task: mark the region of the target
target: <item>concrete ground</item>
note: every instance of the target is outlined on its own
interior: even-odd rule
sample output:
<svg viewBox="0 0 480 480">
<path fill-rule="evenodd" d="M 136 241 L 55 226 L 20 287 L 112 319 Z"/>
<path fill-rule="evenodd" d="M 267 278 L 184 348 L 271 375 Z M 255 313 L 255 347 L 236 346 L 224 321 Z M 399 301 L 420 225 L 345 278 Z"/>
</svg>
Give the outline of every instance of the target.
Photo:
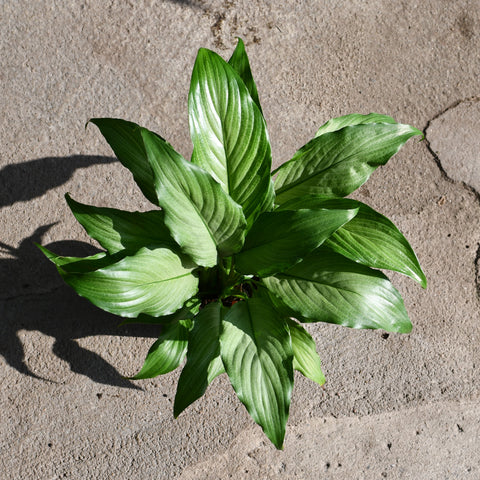
<svg viewBox="0 0 480 480">
<path fill-rule="evenodd" d="M 0 3 L 0 479 L 469 479 L 480 479 L 480 175 L 480 3 L 476 0 L 381 0 L 265 1 L 228 0 L 126 1 L 20 1 Z M 355 331 L 329 325 L 311 325 L 328 381 L 323 388 L 297 376 L 284 451 L 275 450 L 238 401 L 224 375 L 215 381 L 203 397 L 175 421 L 171 409 L 178 372 L 150 380 L 130 382 L 123 378 L 138 371 L 158 331 L 141 327 L 117 328 L 117 319 L 92 307 L 66 287 L 32 242 L 40 242 L 63 254 L 87 255 L 93 249 L 62 198 L 66 192 L 85 203 L 135 210 L 149 208 L 126 171 L 120 166 L 94 126 L 83 128 L 90 116 L 124 117 L 157 131 L 187 157 L 191 152 L 186 101 L 193 62 L 199 47 L 213 48 L 228 59 L 238 35 L 245 40 L 270 133 L 275 165 L 288 160 L 328 118 L 354 112 L 380 112 L 425 130 L 426 141 L 412 140 L 357 193 L 357 197 L 391 218 L 411 241 L 429 280 L 427 291 L 400 275 L 390 276 L 404 297 L 414 328 L 410 335 L 385 335 L 379 331 Z"/>
</svg>

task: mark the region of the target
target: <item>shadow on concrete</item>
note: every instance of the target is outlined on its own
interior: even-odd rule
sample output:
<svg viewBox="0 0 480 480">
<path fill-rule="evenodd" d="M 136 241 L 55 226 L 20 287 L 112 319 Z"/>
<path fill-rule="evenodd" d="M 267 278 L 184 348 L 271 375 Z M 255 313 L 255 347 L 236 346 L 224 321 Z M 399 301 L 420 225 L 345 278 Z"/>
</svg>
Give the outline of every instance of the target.
<svg viewBox="0 0 480 480">
<path fill-rule="evenodd" d="M 85 168 L 95 164 L 100 164 L 111 163 L 117 161 L 115 158 L 100 156 L 86 156 L 77 155 L 68 157 L 48 157 L 29 161 L 19 164 L 7 165 L 0 170 L 0 208 L 12 205 L 20 201 L 28 201 L 41 196 L 51 189 L 59 186 L 67 182 L 75 171 L 80 168 Z"/>
<path fill-rule="evenodd" d="M 33 244 L 41 242 L 43 236 L 53 224 L 39 227 L 16 248 L 0 242 L 0 249 L 9 254 L 9 258 L 0 258 L 0 270 L 2 274 L 0 300 L 0 353 L 11 367 L 26 375 L 40 379 L 41 377 L 30 370 L 25 361 L 24 348 L 18 333 L 23 330 L 40 332 L 54 339 L 53 351 L 55 355 L 69 364 L 72 371 L 86 376 L 98 383 L 127 388 L 140 389 L 135 384 L 124 378 L 116 369 L 97 354 L 78 346 L 77 339 L 92 336 L 128 336 L 157 338 L 160 331 L 158 326 L 132 325 L 118 327 L 119 317 L 103 312 L 75 294 L 73 290 L 64 284 L 54 267 Z M 86 243 L 74 241 L 54 242 L 45 246 L 60 255 L 85 256 L 95 254 L 98 250 Z"/>
</svg>

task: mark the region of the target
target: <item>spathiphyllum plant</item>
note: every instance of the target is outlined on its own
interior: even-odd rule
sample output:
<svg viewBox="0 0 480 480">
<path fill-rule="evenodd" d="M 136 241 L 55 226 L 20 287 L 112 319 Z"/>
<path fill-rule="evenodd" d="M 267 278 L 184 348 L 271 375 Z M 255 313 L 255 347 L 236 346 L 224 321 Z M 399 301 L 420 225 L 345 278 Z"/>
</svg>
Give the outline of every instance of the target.
<svg viewBox="0 0 480 480">
<path fill-rule="evenodd" d="M 380 114 L 352 114 L 330 120 L 317 131 L 314 138 L 295 153 L 293 158 L 271 173 L 271 152 L 268 133 L 244 46 L 241 39 L 228 63 L 212 51 L 200 48 L 193 70 L 188 102 L 190 128 L 194 149 L 189 162 L 159 135 L 128 121 L 108 118 L 92 119 L 122 164 L 129 169 L 142 192 L 157 208 L 141 213 L 85 205 L 65 196 L 76 219 L 105 251 L 86 258 L 61 257 L 41 247 L 67 283 L 96 306 L 122 317 L 124 322 L 161 324 L 161 334 L 148 353 L 143 367 L 133 379 L 145 379 L 170 372 L 185 362 L 179 378 L 174 404 L 175 417 L 204 394 L 208 385 L 220 374 L 226 373 L 240 401 L 276 447 L 282 448 L 296 370 L 321 385 L 325 382 L 315 344 L 302 323 L 325 322 L 356 328 L 383 329 L 389 332 L 409 332 L 412 327 L 400 295 L 379 268 L 405 273 L 425 287 L 427 282 L 411 246 L 391 221 L 360 201 L 344 198 L 363 184 L 377 167 L 386 163 L 411 136 L 421 135 L 421 131 Z"/>
</svg>

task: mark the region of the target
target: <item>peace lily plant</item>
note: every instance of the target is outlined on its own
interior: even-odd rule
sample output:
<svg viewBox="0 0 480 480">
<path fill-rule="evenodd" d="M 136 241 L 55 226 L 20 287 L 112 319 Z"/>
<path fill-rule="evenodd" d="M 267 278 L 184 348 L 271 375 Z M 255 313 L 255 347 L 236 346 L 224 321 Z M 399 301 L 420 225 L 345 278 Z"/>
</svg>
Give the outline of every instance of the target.
<svg viewBox="0 0 480 480">
<path fill-rule="evenodd" d="M 133 379 L 144 379 L 171 372 L 186 359 L 178 383 L 174 406 L 175 417 L 204 394 L 208 385 L 220 374 L 226 373 L 240 401 L 276 447 L 282 449 L 296 370 L 321 385 L 325 382 L 314 341 L 302 323 L 325 322 L 356 328 L 384 329 L 389 332 L 410 332 L 411 325 L 400 294 L 378 268 L 405 273 L 425 287 L 426 278 L 409 243 L 389 219 L 359 201 L 344 198 L 363 184 L 377 167 L 386 163 L 411 136 L 421 135 L 421 131 L 380 114 L 348 115 L 330 120 L 317 131 L 314 138 L 295 153 L 292 159 L 271 173 L 271 152 L 268 133 L 243 43 L 241 39 L 228 63 L 212 51 L 200 48 L 193 70 L 188 102 L 191 135 L 194 147 L 191 161 L 187 161 L 159 135 L 128 121 L 106 118 L 92 119 L 122 164 L 129 169 L 145 197 L 158 208 L 141 213 L 84 205 L 66 195 L 67 202 L 77 220 L 105 251 L 86 258 L 61 257 L 40 246 L 67 283 L 96 306 L 124 318 L 124 322 L 162 324 L 161 334 L 148 353 L 143 368 Z"/>
</svg>

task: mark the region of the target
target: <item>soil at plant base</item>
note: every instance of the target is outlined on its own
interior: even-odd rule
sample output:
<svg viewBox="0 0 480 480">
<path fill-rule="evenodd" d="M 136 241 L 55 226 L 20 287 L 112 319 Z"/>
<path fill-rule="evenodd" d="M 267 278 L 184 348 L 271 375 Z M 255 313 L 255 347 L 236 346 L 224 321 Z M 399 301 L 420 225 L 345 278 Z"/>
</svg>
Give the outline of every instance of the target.
<svg viewBox="0 0 480 480">
<path fill-rule="evenodd" d="M 475 479 L 480 477 L 479 350 L 480 300 L 478 294 L 480 243 L 478 177 L 480 132 L 478 128 L 480 4 L 471 0 L 381 1 L 268 1 L 204 0 L 129 2 L 64 1 L 59 4 L 21 1 L 1 3 L 0 58 L 0 223 L 0 375 L 2 386 L 0 397 L 0 478 L 42 479 L 67 478 L 125 479 L 218 478 L 286 479 L 333 478 Z M 178 371 L 158 379 L 131 382 L 123 378 L 137 372 L 158 331 L 154 328 L 126 326 L 118 328 L 116 319 L 93 308 L 63 285 L 55 271 L 32 244 L 37 241 L 63 254 L 88 255 L 96 250 L 68 210 L 63 193 L 85 203 L 135 210 L 151 209 L 94 128 L 83 128 L 90 117 L 108 116 L 129 119 L 158 132 L 187 157 L 192 153 L 188 132 L 187 95 L 193 63 L 198 47 L 212 48 L 228 58 L 239 35 L 245 40 L 272 142 L 275 167 L 290 158 L 328 118 L 349 113 L 383 112 L 426 131 L 425 141 L 412 140 L 355 195 L 393 220 L 411 242 L 429 279 L 427 291 L 400 275 L 390 275 L 404 298 L 415 328 L 410 335 L 348 330 L 330 325 L 308 325 L 321 355 L 327 382 L 323 389 L 297 375 L 284 451 L 276 451 L 246 414 L 224 376 L 215 380 L 205 396 L 174 421 L 172 412 Z"/>
</svg>

